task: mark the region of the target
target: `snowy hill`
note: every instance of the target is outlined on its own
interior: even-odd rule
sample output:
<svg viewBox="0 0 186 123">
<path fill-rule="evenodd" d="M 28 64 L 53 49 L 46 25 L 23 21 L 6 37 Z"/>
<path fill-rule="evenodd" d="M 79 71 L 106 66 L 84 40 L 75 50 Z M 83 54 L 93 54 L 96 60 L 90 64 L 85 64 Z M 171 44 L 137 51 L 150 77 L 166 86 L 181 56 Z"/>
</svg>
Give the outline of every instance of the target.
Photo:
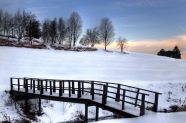
<svg viewBox="0 0 186 123">
<path fill-rule="evenodd" d="M 168 110 L 170 105 L 185 105 L 186 97 L 186 75 L 185 77 L 186 69 L 186 60 L 180 60 L 164 57 L 152 55 L 142 54 L 136 53 L 122 54 L 116 51 L 106 52 L 100 49 L 98 51 L 90 52 L 83 52 L 65 51 L 30 49 L 22 48 L 4 47 L 0 47 L 0 86 L 0 94 L 3 98 L 2 102 L 0 105 L 0 110 L 1 114 L 0 120 L 4 118 L 2 114 L 5 113 L 11 117 L 9 118 L 15 119 L 20 116 L 16 112 L 12 112 L 13 107 L 9 107 L 5 108 L 5 103 L 3 100 L 6 100 L 7 96 L 3 91 L 10 89 L 10 77 L 22 77 L 45 78 L 57 79 L 92 80 L 106 81 L 111 82 L 120 83 L 133 86 L 151 89 L 159 92 L 163 94 L 160 96 L 159 105 L 159 110 L 162 111 L 166 108 Z M 53 122 L 66 121 L 71 120 L 76 117 L 78 111 L 84 112 L 84 106 L 77 104 L 71 104 L 51 101 L 51 102 L 44 104 L 43 110 L 45 114 L 39 117 L 40 122 Z M 111 113 L 104 111 L 100 111 L 100 116 L 104 116 L 111 115 Z M 90 113 L 90 117 L 95 115 Z M 94 109 L 89 109 L 93 112 L 94 112 Z"/>
</svg>

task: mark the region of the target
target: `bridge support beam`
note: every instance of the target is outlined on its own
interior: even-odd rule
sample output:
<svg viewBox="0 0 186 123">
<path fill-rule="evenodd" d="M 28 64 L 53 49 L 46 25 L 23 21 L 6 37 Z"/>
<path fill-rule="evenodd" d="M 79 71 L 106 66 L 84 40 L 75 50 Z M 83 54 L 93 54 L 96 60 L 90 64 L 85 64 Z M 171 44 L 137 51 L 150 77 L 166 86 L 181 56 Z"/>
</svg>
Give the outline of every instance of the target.
<svg viewBox="0 0 186 123">
<path fill-rule="evenodd" d="M 89 121 L 88 120 L 88 104 L 85 104 L 85 122 Z"/>
<path fill-rule="evenodd" d="M 96 106 L 96 116 L 95 120 L 98 121 L 99 115 L 99 108 L 100 107 Z"/>
<path fill-rule="evenodd" d="M 42 112 L 41 109 L 41 98 L 39 98 L 39 106 L 38 104 L 39 111 L 37 112 L 41 113 Z"/>
<path fill-rule="evenodd" d="M 27 116 L 28 112 L 28 100 L 29 99 L 25 98 L 25 107 L 24 112 Z"/>
</svg>

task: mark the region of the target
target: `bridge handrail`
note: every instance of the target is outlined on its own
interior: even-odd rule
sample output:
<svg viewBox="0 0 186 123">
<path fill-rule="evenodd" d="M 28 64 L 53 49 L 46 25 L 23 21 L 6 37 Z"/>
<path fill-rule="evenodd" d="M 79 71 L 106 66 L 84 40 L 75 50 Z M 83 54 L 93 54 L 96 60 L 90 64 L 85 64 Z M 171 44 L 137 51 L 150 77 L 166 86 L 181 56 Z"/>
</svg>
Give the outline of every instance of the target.
<svg viewBox="0 0 186 123">
<path fill-rule="evenodd" d="M 84 94 L 84 92 L 90 93 L 92 96 L 92 100 L 94 100 L 94 95 L 101 95 L 102 97 L 102 102 L 104 106 L 107 102 L 107 98 L 111 98 L 118 102 L 122 101 L 122 111 L 124 108 L 124 103 L 128 103 L 135 106 L 140 106 L 140 115 L 143 115 L 144 113 L 145 107 L 145 103 L 149 103 L 154 105 L 153 109 L 155 110 L 153 111 L 157 111 L 158 98 L 158 94 L 160 94 L 161 93 L 156 93 L 152 91 L 147 91 L 155 93 L 155 102 L 152 102 L 145 100 L 145 96 L 149 96 L 150 95 L 142 92 L 138 92 L 141 90 L 147 90 L 145 89 L 138 88 L 136 87 L 128 86 L 126 87 L 131 87 L 137 89 L 137 91 L 121 88 L 121 86 L 126 86 L 122 84 L 111 83 L 98 81 L 88 80 L 67 80 L 49 79 L 31 78 L 26 77 L 24 78 L 18 78 L 12 77 L 11 80 L 11 90 L 13 90 L 13 86 L 16 85 L 18 86 L 18 92 L 20 89 L 20 87 L 24 87 L 25 88 L 25 92 L 27 92 L 29 87 L 35 86 L 35 84 L 33 85 L 32 81 L 35 83 L 36 80 L 38 83 L 38 85 L 36 84 L 40 89 L 41 92 L 39 93 L 43 94 L 43 90 L 51 89 L 50 90 L 50 94 L 52 94 L 52 88 L 55 93 L 57 89 L 59 92 L 59 94 L 61 97 L 63 92 L 64 93 L 65 89 L 69 91 L 69 97 L 70 97 L 72 92 L 74 95 L 76 90 L 79 99 L 81 97 L 81 93 Z M 136 94 L 136 97 L 134 97 L 126 95 L 126 92 L 130 92 Z M 103 86 L 103 89 L 98 89 L 94 88 L 94 85 L 98 85 Z M 130 98 L 134 100 L 135 102 L 133 103 L 128 101 L 124 99 L 126 98 Z M 84 84 L 86 83 L 91 85 L 91 87 L 90 88 L 84 88 Z M 117 92 L 109 91 L 108 88 L 113 88 L 117 90 Z M 66 87 L 63 85 L 63 89 L 62 90 L 61 86 L 66 82 L 68 83 L 68 87 Z M 50 86 L 46 85 L 42 85 L 45 80 L 47 85 L 48 81 L 50 83 Z M 14 84 L 12 80 L 17 79 L 18 83 L 19 84 Z M 117 97 L 110 96 L 108 95 L 109 93 L 117 95 L 115 96 Z M 78 83 L 78 87 L 75 88 L 74 83 Z M 20 80 L 22 80 L 24 81 L 23 85 L 20 84 Z M 57 87 L 56 86 L 56 82 L 58 82 L 60 87 Z M 136 102 L 140 101 L 141 103 L 141 105 L 140 105 Z M 111 86 L 112 84 L 117 85 L 117 87 L 113 86 Z M 99 91 L 103 93 L 101 93 L 95 92 L 95 91 Z M 30 80 L 31 81 L 29 85 L 28 80 Z M 139 95 L 141 95 L 141 99 L 139 99 Z M 124 93 L 122 94 L 121 95 L 121 90 Z M 53 83 L 53 85 L 51 85 L 52 81 Z M 60 91 L 64 90 L 61 93 Z M 42 86 L 47 86 L 45 87 Z M 35 88 L 34 91 L 35 93 Z M 122 95 L 122 100 L 121 98 Z"/>
</svg>

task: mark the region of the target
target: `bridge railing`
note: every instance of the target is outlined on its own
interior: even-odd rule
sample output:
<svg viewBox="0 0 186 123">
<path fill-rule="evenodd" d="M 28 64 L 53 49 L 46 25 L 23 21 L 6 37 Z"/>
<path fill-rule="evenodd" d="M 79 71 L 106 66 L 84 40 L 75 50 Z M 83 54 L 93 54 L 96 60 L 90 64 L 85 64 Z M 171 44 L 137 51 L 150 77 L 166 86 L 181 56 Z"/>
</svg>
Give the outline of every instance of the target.
<svg viewBox="0 0 186 123">
<path fill-rule="evenodd" d="M 91 95 L 91 100 L 95 100 L 95 96 L 97 95 L 102 97 L 102 101 L 101 102 L 103 107 L 107 104 L 108 98 L 117 102 L 121 103 L 121 110 L 125 110 L 125 104 L 129 104 L 140 108 L 140 115 L 144 115 L 145 111 L 145 103 L 150 103 L 154 105 L 154 111 L 157 111 L 158 101 L 158 96 L 160 93 L 152 91 L 134 87 L 126 85 L 113 83 L 96 81 L 84 80 L 64 80 L 50 79 L 30 78 L 12 78 L 10 79 L 11 83 L 11 90 L 22 91 L 22 88 L 23 89 L 25 93 L 34 93 L 39 92 L 41 95 L 48 91 L 50 96 L 57 93 L 59 97 L 63 97 L 64 94 L 68 95 L 68 97 L 72 97 L 76 96 L 77 99 L 81 98 L 83 95 L 87 95 L 87 94 Z M 156 94 L 155 95 L 155 100 L 154 102 L 150 102 L 146 100 L 146 96 L 149 96 L 149 94 L 140 91 L 144 91 L 148 92 Z M 129 87 L 135 89 L 137 90 L 135 90 L 124 88 L 125 87 Z"/>
</svg>

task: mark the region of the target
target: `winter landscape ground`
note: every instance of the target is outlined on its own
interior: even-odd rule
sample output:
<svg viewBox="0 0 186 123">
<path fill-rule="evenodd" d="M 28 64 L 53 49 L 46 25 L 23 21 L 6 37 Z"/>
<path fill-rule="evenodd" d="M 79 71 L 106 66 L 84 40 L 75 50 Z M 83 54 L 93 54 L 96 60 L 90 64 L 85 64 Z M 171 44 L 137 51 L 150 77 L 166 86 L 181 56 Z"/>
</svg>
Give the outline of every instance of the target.
<svg viewBox="0 0 186 123">
<path fill-rule="evenodd" d="M 126 119 L 116 119 L 99 121 L 100 123 L 104 122 L 131 123 L 155 123 L 159 122 L 168 123 L 184 123 L 186 120 L 186 112 L 168 113 L 162 113 L 163 112 L 171 110 L 169 107 L 172 105 L 177 105 L 183 108 L 186 104 L 186 61 L 152 55 L 129 52 L 126 54 L 122 54 L 117 51 L 104 52 L 101 48 L 97 51 L 89 52 L 61 51 L 50 49 L 33 49 L 9 47 L 4 47 L 4 46 L 0 48 L 0 93 L 1 97 L 0 110 L 0 120 L 2 121 L 8 119 L 13 122 L 21 117 L 14 108 L 14 106 L 9 106 L 6 102 L 9 95 L 4 90 L 10 91 L 10 77 L 29 77 L 40 78 L 63 79 L 86 80 L 95 80 L 120 83 L 148 89 L 162 93 L 159 100 L 159 106 L 158 110 L 162 112 L 158 113 L 147 112 L 144 116 L 136 118 Z M 77 119 L 79 113 L 84 113 L 84 106 L 85 105 L 42 100 L 42 106 L 44 114 L 42 116 L 38 116 L 38 122 L 63 122 L 75 119 Z M 95 116 L 95 107 L 89 107 L 89 116 L 90 118 Z M 113 113 L 101 110 L 99 116 L 109 116 Z"/>
</svg>

